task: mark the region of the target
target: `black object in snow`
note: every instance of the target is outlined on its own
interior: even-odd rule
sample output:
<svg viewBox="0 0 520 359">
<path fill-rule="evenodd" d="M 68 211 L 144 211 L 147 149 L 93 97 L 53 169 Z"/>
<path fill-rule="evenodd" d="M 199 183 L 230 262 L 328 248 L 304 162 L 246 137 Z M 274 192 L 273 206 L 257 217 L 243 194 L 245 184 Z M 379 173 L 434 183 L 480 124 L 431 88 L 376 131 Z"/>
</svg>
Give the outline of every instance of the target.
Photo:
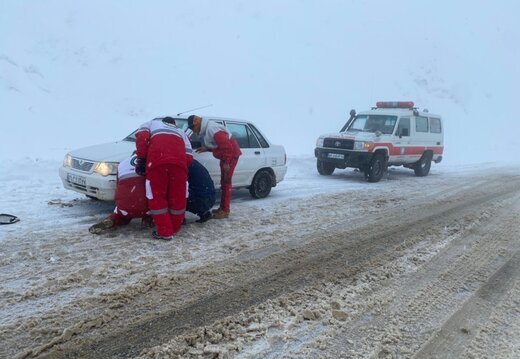
<svg viewBox="0 0 520 359">
<path fill-rule="evenodd" d="M 0 225 L 11 224 L 13 224 L 20 221 L 21 220 L 17 217 L 13 215 L 7 214 L 0 214 Z"/>
</svg>

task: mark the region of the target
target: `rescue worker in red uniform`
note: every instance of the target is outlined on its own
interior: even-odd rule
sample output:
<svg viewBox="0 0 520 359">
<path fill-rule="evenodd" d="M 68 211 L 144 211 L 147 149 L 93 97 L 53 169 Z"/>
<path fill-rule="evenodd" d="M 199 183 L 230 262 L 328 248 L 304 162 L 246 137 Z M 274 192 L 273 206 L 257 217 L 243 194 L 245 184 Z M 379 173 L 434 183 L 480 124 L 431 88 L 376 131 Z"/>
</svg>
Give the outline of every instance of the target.
<svg viewBox="0 0 520 359">
<path fill-rule="evenodd" d="M 145 193 L 145 178 L 135 173 L 135 162 L 138 156 L 134 155 L 133 156 L 121 162 L 118 166 L 118 171 L 115 198 L 116 207 L 111 215 L 100 222 L 90 227 L 89 231 L 94 234 L 100 234 L 111 228 L 128 224 L 132 218 L 142 218 L 142 225 L 150 225 L 150 218 L 148 212 L 148 205 Z"/>
<path fill-rule="evenodd" d="M 232 177 L 240 156 L 242 153 L 236 140 L 224 126 L 213 121 L 193 115 L 188 117 L 188 127 L 196 134 L 202 138 L 205 145 L 194 150 L 197 152 L 202 152 L 211 151 L 214 157 L 220 160 L 221 180 L 221 199 L 219 208 L 213 211 L 213 218 L 220 219 L 228 217 L 230 212 L 230 205 L 232 189 Z"/>
<path fill-rule="evenodd" d="M 171 240 L 174 234 L 178 232 L 184 219 L 186 207 L 186 187 L 188 168 L 193 159 L 191 143 L 183 130 L 175 126 L 175 121 L 170 117 L 152 119 L 140 126 L 136 134 L 136 150 L 137 158 L 135 170 L 137 174 L 146 175 L 145 187 L 148 204 L 156 229 L 151 235 L 156 239 Z"/>
</svg>

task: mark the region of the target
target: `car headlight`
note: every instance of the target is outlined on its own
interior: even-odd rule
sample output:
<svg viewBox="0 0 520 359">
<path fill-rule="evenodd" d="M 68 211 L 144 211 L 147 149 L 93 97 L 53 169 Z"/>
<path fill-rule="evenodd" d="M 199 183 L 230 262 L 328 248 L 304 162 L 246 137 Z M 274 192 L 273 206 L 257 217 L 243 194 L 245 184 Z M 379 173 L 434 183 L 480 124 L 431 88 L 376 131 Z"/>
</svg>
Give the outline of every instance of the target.
<svg viewBox="0 0 520 359">
<path fill-rule="evenodd" d="M 354 144 L 354 150 L 362 150 L 369 151 L 373 149 L 374 145 L 374 143 L 372 142 L 359 141 L 355 141 Z"/>
<path fill-rule="evenodd" d="M 67 154 L 64 159 L 63 162 L 63 166 L 66 167 L 72 167 L 72 156 L 69 154 Z"/>
<path fill-rule="evenodd" d="M 100 162 L 96 164 L 95 172 L 97 173 L 103 175 L 101 176 L 116 175 L 117 171 L 118 163 L 110 162 Z"/>
<path fill-rule="evenodd" d="M 319 147 L 323 147 L 324 143 L 324 138 L 318 138 L 316 142 L 316 146 Z"/>
</svg>

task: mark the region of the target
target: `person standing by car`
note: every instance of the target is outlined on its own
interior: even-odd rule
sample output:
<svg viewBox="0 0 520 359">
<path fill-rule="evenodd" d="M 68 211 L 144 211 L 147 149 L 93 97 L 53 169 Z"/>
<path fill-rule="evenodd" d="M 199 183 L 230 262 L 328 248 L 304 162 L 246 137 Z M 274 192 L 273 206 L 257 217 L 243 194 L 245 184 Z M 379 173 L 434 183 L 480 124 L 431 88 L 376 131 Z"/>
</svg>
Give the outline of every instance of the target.
<svg viewBox="0 0 520 359">
<path fill-rule="evenodd" d="M 105 219 L 89 228 L 89 232 L 95 234 L 100 234 L 111 228 L 128 224 L 134 218 L 142 218 L 143 224 L 148 224 L 151 220 L 148 213 L 148 205 L 145 193 L 145 178 L 135 173 L 135 163 L 138 156 L 134 155 L 129 158 L 121 162 L 118 166 L 118 170 L 115 197 L 116 206 L 113 212 Z"/>
<path fill-rule="evenodd" d="M 184 131 L 177 127 L 174 120 L 170 117 L 153 119 L 141 125 L 136 134 L 136 150 L 137 158 L 135 170 L 137 174 L 146 176 L 145 187 L 149 208 L 157 229 L 151 235 L 156 239 L 171 240 L 174 234 L 180 230 L 185 215 L 186 205 L 186 192 L 187 170 L 193 159 L 191 144 Z"/>
<path fill-rule="evenodd" d="M 217 219 L 228 218 L 230 211 L 230 206 L 232 187 L 232 177 L 240 156 L 242 153 L 236 140 L 224 126 L 213 121 L 194 115 L 188 116 L 188 127 L 196 134 L 202 137 L 205 145 L 194 150 L 199 153 L 208 151 L 212 152 L 214 157 L 220 160 L 221 180 L 221 199 L 219 208 L 213 211 L 213 217 Z"/>
</svg>

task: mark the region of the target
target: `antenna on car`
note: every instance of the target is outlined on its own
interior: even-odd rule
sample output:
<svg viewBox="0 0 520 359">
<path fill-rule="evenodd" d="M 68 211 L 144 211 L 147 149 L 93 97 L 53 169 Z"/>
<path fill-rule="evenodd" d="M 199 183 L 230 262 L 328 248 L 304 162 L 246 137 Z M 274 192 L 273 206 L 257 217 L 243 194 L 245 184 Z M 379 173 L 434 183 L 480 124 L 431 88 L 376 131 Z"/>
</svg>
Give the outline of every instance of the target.
<svg viewBox="0 0 520 359">
<path fill-rule="evenodd" d="M 210 105 L 206 105 L 201 107 L 194 108 L 183 112 L 177 113 L 177 117 L 178 116 L 182 114 L 190 112 L 201 109 L 207 108 L 213 106 L 212 104 L 208 104 Z"/>
</svg>

